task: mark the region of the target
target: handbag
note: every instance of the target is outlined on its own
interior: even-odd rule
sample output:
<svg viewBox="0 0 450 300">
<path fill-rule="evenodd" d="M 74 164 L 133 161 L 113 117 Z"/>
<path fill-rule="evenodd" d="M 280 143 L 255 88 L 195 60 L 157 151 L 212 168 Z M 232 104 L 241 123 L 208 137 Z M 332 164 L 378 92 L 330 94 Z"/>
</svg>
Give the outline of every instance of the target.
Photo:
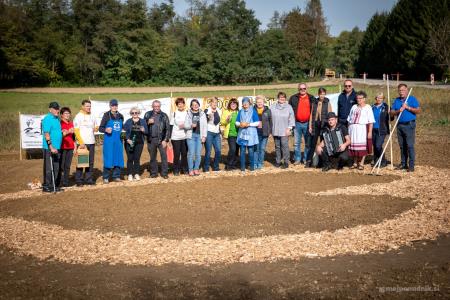
<svg viewBox="0 0 450 300">
<path fill-rule="evenodd" d="M 89 167 L 89 150 L 85 148 L 85 149 L 78 148 L 76 152 L 77 156 L 77 168 L 84 168 Z"/>
<path fill-rule="evenodd" d="M 172 144 L 169 142 L 166 147 L 166 154 L 168 163 L 173 163 L 174 159 L 174 153 Z"/>
</svg>

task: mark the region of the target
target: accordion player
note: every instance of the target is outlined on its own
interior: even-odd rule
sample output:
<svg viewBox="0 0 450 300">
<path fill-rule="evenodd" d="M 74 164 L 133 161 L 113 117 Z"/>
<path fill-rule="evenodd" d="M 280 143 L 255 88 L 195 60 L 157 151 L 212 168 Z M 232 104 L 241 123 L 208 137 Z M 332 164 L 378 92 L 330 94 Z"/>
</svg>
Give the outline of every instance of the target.
<svg viewBox="0 0 450 300">
<path fill-rule="evenodd" d="M 336 128 L 336 129 L 323 132 L 323 138 L 326 150 L 329 156 L 332 156 L 341 152 L 340 149 L 340 145 L 344 144 L 345 142 L 345 138 L 343 133 L 341 129 L 340 128 Z"/>
</svg>

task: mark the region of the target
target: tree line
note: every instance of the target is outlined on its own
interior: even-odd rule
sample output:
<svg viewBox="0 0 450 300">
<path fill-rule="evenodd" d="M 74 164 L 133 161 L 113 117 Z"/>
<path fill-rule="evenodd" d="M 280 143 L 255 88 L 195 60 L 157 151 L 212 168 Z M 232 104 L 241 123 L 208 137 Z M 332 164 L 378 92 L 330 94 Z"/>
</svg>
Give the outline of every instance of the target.
<svg viewBox="0 0 450 300">
<path fill-rule="evenodd" d="M 418 78 L 431 71 L 441 73 L 448 69 L 448 54 L 442 51 L 442 28 L 447 29 L 449 0 L 399 0 L 390 13 L 377 14 L 370 20 L 366 33 L 356 28 L 334 38 L 329 35 L 320 0 L 308 0 L 304 11 L 298 8 L 282 13 L 275 11 L 267 29 L 260 30 L 260 22 L 242 0 L 187 0 L 189 8 L 184 16 L 176 15 L 172 0 L 148 7 L 145 0 L 0 0 L 0 85 L 5 86 L 55 85 L 189 85 L 266 83 L 322 76 L 325 68 L 335 69 L 337 73 L 352 76 L 365 72 L 376 76 L 386 72 L 400 72 L 411 78 Z M 433 40 L 433 34 L 441 37 Z"/>
</svg>

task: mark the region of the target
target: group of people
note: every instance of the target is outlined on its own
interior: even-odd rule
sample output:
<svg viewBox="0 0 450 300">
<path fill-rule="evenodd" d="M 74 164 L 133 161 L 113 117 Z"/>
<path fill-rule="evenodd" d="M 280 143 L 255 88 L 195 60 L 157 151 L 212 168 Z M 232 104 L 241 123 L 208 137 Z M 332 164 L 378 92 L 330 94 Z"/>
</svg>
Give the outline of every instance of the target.
<svg viewBox="0 0 450 300">
<path fill-rule="evenodd" d="M 363 91 L 355 92 L 352 80 L 345 80 L 343 92 L 339 95 L 336 115 L 326 94 L 326 88 L 319 88 L 317 98 L 307 92 L 307 86 L 304 82 L 298 85 L 298 92 L 288 100 L 285 92 L 279 92 L 275 103 L 268 107 L 263 96 L 256 96 L 254 103 L 247 97 L 243 97 L 241 110 L 237 99 L 232 98 L 220 114 L 217 99 L 211 99 L 208 108 L 203 111 L 197 98 L 191 101 L 188 110 L 184 98 L 176 98 L 175 103 L 176 108 L 171 117 L 162 111 L 159 100 L 152 101 L 152 109 L 141 118 L 141 112 L 136 106 L 130 110 L 130 117 L 127 121 L 118 110 L 118 100 L 112 99 L 109 104 L 110 110 L 104 113 L 101 123 L 97 126 L 95 118 L 91 115 L 91 102 L 83 99 L 80 112 L 72 119 L 69 107 L 60 108 L 57 102 L 50 103 L 49 112 L 42 121 L 44 164 L 44 177 L 43 190 L 49 192 L 68 186 L 71 161 L 76 147 L 89 150 L 89 167 L 76 169 L 75 179 L 77 186 L 94 185 L 93 170 L 95 150 L 95 131 L 103 132 L 103 184 L 121 180 L 121 171 L 124 166 L 124 148 L 127 156 L 127 175 L 129 181 L 140 180 L 140 159 L 145 143 L 150 156 L 150 177 L 155 178 L 160 174 L 163 178 L 168 179 L 167 147 L 173 147 L 173 174 L 195 176 L 200 174 L 201 152 L 204 144 L 205 152 L 203 164 L 203 172 L 220 171 L 222 137 L 227 140 L 228 148 L 225 170 L 239 169 L 244 173 L 247 168 L 251 171 L 263 168 L 268 140 L 272 135 L 275 146 L 275 167 L 288 168 L 290 163 L 289 137 L 294 134 L 294 165 L 304 164 L 307 169 L 318 165 L 313 162 L 314 152 L 320 158 L 319 162 L 324 172 L 334 167 L 340 169 L 349 164 L 350 168 L 363 170 L 365 157 L 371 153 L 372 145 L 374 163 L 380 159 L 382 167 L 388 163 L 381 155 L 384 141 L 390 130 L 390 122 L 395 116 L 400 117 L 398 124 L 398 138 L 401 151 L 401 164 L 399 168 L 414 171 L 415 154 L 414 150 L 415 120 L 420 108 L 418 100 L 411 95 L 407 101 L 408 90 L 405 84 L 398 85 L 399 97 L 395 99 L 391 108 L 385 103 L 383 94 L 379 92 L 372 106 L 367 103 L 367 94 Z M 159 172 L 157 157 L 158 151 L 161 159 L 161 171 Z M 304 152 L 300 151 L 303 140 Z M 215 157 L 211 160 L 212 150 Z"/>
</svg>

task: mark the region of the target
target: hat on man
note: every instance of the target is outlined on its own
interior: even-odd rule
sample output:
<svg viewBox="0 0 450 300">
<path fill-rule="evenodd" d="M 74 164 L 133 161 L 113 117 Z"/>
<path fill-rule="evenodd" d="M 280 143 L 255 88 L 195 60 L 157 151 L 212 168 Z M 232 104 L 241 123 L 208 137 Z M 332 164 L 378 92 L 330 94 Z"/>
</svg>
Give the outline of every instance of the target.
<svg viewBox="0 0 450 300">
<path fill-rule="evenodd" d="M 242 100 L 242 104 L 246 103 L 244 102 L 250 103 L 250 98 L 248 97 L 244 97 Z"/>
<path fill-rule="evenodd" d="M 54 101 L 49 104 L 49 108 L 53 108 L 54 109 L 59 110 L 60 108 L 59 104 L 55 101 Z"/>
<path fill-rule="evenodd" d="M 336 114 L 333 112 L 328 112 L 327 117 L 328 119 L 333 118 L 337 118 Z"/>
<path fill-rule="evenodd" d="M 109 104 L 111 105 L 109 106 L 118 106 L 118 100 L 114 99 L 110 100 Z"/>
</svg>

